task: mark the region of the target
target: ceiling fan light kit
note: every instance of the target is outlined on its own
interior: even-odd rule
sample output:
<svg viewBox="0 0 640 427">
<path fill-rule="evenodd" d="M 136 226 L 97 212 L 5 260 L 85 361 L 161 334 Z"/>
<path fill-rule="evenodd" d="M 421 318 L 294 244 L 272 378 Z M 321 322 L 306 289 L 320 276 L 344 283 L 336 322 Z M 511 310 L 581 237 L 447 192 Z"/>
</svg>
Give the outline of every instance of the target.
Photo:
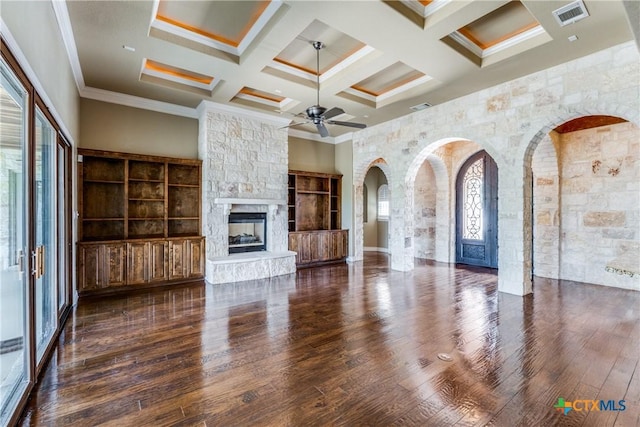
<svg viewBox="0 0 640 427">
<path fill-rule="evenodd" d="M 326 46 L 320 41 L 312 41 L 311 43 L 316 51 L 316 84 L 317 100 L 316 105 L 308 107 L 305 111 L 305 115 L 299 114 L 307 120 L 299 123 L 294 123 L 284 128 L 308 124 L 311 123 L 315 124 L 319 134 L 323 137 L 329 136 L 329 132 L 324 123 L 335 125 L 357 128 L 361 129 L 366 128 L 366 124 L 331 120 L 333 118 L 345 113 L 344 110 L 338 107 L 334 107 L 328 110 L 320 105 L 319 96 L 320 87 L 319 80 L 320 73 L 319 66 L 319 51 Z"/>
</svg>

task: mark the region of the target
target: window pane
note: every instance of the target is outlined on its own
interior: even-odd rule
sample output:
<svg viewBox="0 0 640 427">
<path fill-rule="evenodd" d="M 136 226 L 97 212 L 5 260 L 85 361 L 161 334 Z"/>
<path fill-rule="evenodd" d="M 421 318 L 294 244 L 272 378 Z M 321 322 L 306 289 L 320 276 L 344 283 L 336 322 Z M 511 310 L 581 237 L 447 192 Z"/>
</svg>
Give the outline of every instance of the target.
<svg viewBox="0 0 640 427">
<path fill-rule="evenodd" d="M 379 187 L 378 192 L 378 219 L 386 220 L 389 216 L 389 202 L 388 185 L 384 184 Z"/>
<path fill-rule="evenodd" d="M 463 238 L 475 240 L 483 240 L 483 192 L 484 170 L 483 158 L 480 158 L 469 167 L 464 175 L 463 184 Z"/>
<path fill-rule="evenodd" d="M 26 149 L 26 133 L 28 96 L 7 65 L 0 60 L 0 285 L 0 342 L 2 346 L 0 357 L 0 425 L 5 425 L 15 409 L 19 398 L 28 384 L 28 337 L 26 325 L 27 283 L 26 201 L 27 197 L 25 182 L 27 160 Z"/>
<path fill-rule="evenodd" d="M 37 355 L 37 361 L 40 362 L 57 326 L 57 307 L 56 303 L 57 285 L 57 255 L 56 232 L 57 228 L 56 219 L 57 182 L 56 175 L 56 131 L 42 112 L 38 108 L 36 116 L 35 161 L 34 178 L 35 204 L 34 209 L 36 249 L 40 254 L 42 269 L 36 277 L 35 288 L 36 351 Z"/>
</svg>

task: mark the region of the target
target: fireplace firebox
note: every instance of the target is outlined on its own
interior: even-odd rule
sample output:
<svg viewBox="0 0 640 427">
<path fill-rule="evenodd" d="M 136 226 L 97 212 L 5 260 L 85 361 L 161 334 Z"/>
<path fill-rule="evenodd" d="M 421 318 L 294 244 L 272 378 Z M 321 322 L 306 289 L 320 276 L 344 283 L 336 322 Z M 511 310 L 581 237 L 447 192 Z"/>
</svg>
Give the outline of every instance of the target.
<svg viewBox="0 0 640 427">
<path fill-rule="evenodd" d="M 259 251 L 266 251 L 267 222 L 266 213 L 246 213 L 230 212 L 228 223 L 229 229 L 229 254 L 236 253 Z"/>
</svg>

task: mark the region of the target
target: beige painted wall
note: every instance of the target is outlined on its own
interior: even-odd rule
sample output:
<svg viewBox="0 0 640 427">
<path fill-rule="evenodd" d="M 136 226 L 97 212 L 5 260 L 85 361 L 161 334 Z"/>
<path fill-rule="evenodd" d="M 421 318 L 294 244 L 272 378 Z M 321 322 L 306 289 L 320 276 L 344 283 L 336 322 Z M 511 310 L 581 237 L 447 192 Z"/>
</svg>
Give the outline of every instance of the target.
<svg viewBox="0 0 640 427">
<path fill-rule="evenodd" d="M 80 138 L 79 147 L 140 154 L 198 159 L 198 120 L 162 113 L 82 98 L 81 103 Z"/>
<path fill-rule="evenodd" d="M 316 141 L 311 141 L 293 137 L 289 137 L 289 169 L 313 172 L 336 173 L 335 156 L 335 145 Z"/>
<path fill-rule="evenodd" d="M 342 182 L 342 229 L 349 229 L 349 256 L 353 255 L 354 240 L 353 237 L 353 226 L 354 222 L 353 217 L 354 213 L 353 206 L 353 151 L 352 141 L 348 141 L 335 146 L 335 158 L 334 162 L 336 172 L 343 175 Z"/>
<path fill-rule="evenodd" d="M 7 1 L 3 0 L 0 5 L 2 18 L 36 76 L 42 87 L 39 91 L 41 96 L 49 99 L 58 116 L 56 117 L 72 142 L 77 142 L 79 138 L 79 96 L 71 68 L 68 59 L 51 2 L 47 1 Z M 24 67 L 28 64 L 20 64 Z"/>
</svg>

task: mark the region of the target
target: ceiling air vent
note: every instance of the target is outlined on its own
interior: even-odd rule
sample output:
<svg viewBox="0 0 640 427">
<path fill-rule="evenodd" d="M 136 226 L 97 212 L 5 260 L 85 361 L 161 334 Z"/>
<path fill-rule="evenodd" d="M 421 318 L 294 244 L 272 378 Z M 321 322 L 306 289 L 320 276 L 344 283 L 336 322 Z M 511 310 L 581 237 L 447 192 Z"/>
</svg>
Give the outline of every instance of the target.
<svg viewBox="0 0 640 427">
<path fill-rule="evenodd" d="M 414 111 L 418 111 L 423 110 L 432 106 L 431 104 L 427 103 L 423 103 L 410 107 L 410 109 Z"/>
<path fill-rule="evenodd" d="M 565 26 L 571 24 L 589 16 L 585 6 L 582 0 L 577 0 L 558 9 L 552 12 L 555 18 L 560 26 Z"/>
</svg>

